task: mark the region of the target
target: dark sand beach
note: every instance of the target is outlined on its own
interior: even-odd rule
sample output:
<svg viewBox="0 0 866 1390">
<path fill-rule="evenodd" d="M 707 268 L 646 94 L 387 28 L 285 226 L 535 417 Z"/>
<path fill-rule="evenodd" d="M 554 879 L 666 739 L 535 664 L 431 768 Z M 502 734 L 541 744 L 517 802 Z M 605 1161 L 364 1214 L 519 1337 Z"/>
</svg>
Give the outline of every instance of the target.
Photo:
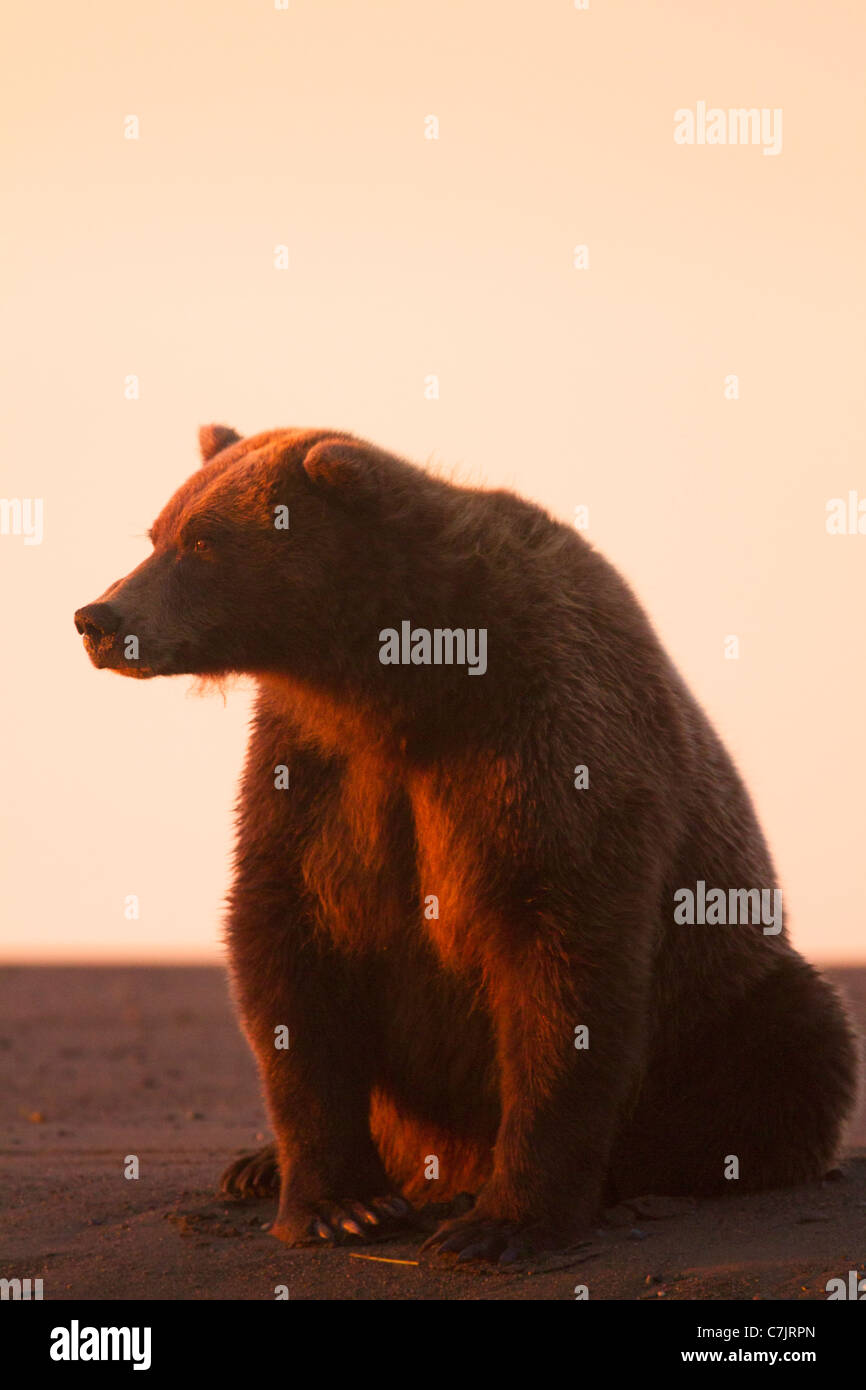
<svg viewBox="0 0 866 1390">
<path fill-rule="evenodd" d="M 453 1264 L 445 1258 L 418 1254 L 421 1232 L 382 1244 L 336 1249 L 286 1249 L 263 1229 L 274 1215 L 274 1201 L 228 1202 L 215 1195 L 219 1176 L 229 1159 L 269 1138 L 252 1060 L 236 1025 L 224 974 L 217 968 L 9 967 L 0 971 L 0 1062 L 4 1076 L 0 1149 L 0 1278 L 42 1278 L 45 1299 L 273 1299 L 275 1286 L 286 1285 L 292 1299 L 573 1299 L 575 1284 L 587 1284 L 591 1299 L 825 1299 L 828 1279 L 866 1273 L 866 1118 L 862 1104 L 851 1126 L 841 1170 L 823 1182 L 797 1189 L 691 1203 L 649 1202 L 615 1210 L 580 1249 L 509 1272 Z M 866 1032 L 866 968 L 828 970 L 844 992 L 861 1032 Z M 138 1180 L 124 1178 L 124 1161 L 133 1154 L 141 1161 Z"/>
</svg>

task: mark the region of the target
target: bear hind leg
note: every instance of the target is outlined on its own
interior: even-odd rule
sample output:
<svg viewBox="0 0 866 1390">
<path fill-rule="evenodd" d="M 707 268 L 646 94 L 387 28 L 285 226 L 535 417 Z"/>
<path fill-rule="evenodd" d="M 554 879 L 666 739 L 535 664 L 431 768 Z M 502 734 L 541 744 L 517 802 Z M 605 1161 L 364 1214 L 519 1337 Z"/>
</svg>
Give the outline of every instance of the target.
<svg viewBox="0 0 866 1390">
<path fill-rule="evenodd" d="M 817 1180 L 833 1165 L 856 1091 L 858 1061 L 856 1040 L 842 1004 L 833 987 L 799 956 L 786 957 L 718 1024 L 684 1043 L 672 1066 L 649 1078 L 635 1112 L 617 1146 L 610 1172 L 608 1200 L 649 1193 L 707 1195 L 781 1187 Z"/>
</svg>

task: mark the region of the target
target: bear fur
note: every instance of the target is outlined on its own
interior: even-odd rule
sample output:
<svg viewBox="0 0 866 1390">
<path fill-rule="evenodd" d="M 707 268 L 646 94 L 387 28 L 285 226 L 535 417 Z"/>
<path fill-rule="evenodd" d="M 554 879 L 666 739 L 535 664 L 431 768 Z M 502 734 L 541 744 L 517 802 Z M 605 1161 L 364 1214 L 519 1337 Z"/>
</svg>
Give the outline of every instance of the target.
<svg viewBox="0 0 866 1390">
<path fill-rule="evenodd" d="M 274 1234 L 286 1241 L 357 1238 L 407 1217 L 407 1204 L 476 1193 L 473 1209 L 445 1222 L 431 1244 L 472 1257 L 516 1259 L 523 1250 L 567 1246 L 606 1204 L 636 1193 L 706 1194 L 807 1182 L 832 1166 L 855 1091 L 855 1041 L 836 993 L 779 932 L 757 923 L 688 926 L 675 921 L 675 894 L 683 888 L 775 889 L 774 869 L 748 794 L 727 752 L 670 661 L 624 580 L 578 533 L 512 493 L 457 487 L 344 432 L 284 429 L 244 439 L 222 426 L 200 431 L 204 465 L 173 496 L 152 527 L 153 555 L 75 617 L 94 664 L 133 676 L 250 674 L 259 688 L 242 786 L 227 935 L 237 1008 L 260 1069 L 276 1143 L 228 1168 L 223 1190 L 241 1194 L 280 1190 Z M 383 662 L 383 634 L 410 628 L 486 633 L 486 665 Z M 139 637 L 138 658 L 126 655 L 129 634 Z M 279 1028 L 288 1028 L 289 1048 L 274 1046 Z"/>
</svg>

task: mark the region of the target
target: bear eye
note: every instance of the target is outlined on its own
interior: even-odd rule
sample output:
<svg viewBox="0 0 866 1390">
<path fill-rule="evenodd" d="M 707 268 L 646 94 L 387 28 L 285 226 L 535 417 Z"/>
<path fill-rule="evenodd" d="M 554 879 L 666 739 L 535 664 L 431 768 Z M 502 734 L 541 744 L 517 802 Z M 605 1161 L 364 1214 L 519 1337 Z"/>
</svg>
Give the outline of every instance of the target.
<svg viewBox="0 0 866 1390">
<path fill-rule="evenodd" d="M 194 541 L 193 548 L 194 552 L 199 553 L 206 553 L 210 551 L 212 547 L 210 541 L 203 538 L 199 538 Z"/>
</svg>

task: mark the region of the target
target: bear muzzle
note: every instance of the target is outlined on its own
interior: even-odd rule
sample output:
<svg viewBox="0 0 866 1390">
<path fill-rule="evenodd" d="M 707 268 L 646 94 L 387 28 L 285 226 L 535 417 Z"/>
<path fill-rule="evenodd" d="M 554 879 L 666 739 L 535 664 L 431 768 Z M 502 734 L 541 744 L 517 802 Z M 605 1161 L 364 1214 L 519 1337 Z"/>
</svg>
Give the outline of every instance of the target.
<svg viewBox="0 0 866 1390">
<path fill-rule="evenodd" d="M 97 601 L 76 611 L 74 618 L 76 629 L 83 638 L 85 647 L 94 666 L 100 669 L 109 669 L 121 674 L 138 678 L 148 678 L 158 673 L 150 665 L 146 665 L 139 660 L 137 651 L 127 651 L 124 644 L 129 644 L 130 638 L 124 638 L 120 632 L 123 619 L 121 614 L 107 602 Z"/>
</svg>

